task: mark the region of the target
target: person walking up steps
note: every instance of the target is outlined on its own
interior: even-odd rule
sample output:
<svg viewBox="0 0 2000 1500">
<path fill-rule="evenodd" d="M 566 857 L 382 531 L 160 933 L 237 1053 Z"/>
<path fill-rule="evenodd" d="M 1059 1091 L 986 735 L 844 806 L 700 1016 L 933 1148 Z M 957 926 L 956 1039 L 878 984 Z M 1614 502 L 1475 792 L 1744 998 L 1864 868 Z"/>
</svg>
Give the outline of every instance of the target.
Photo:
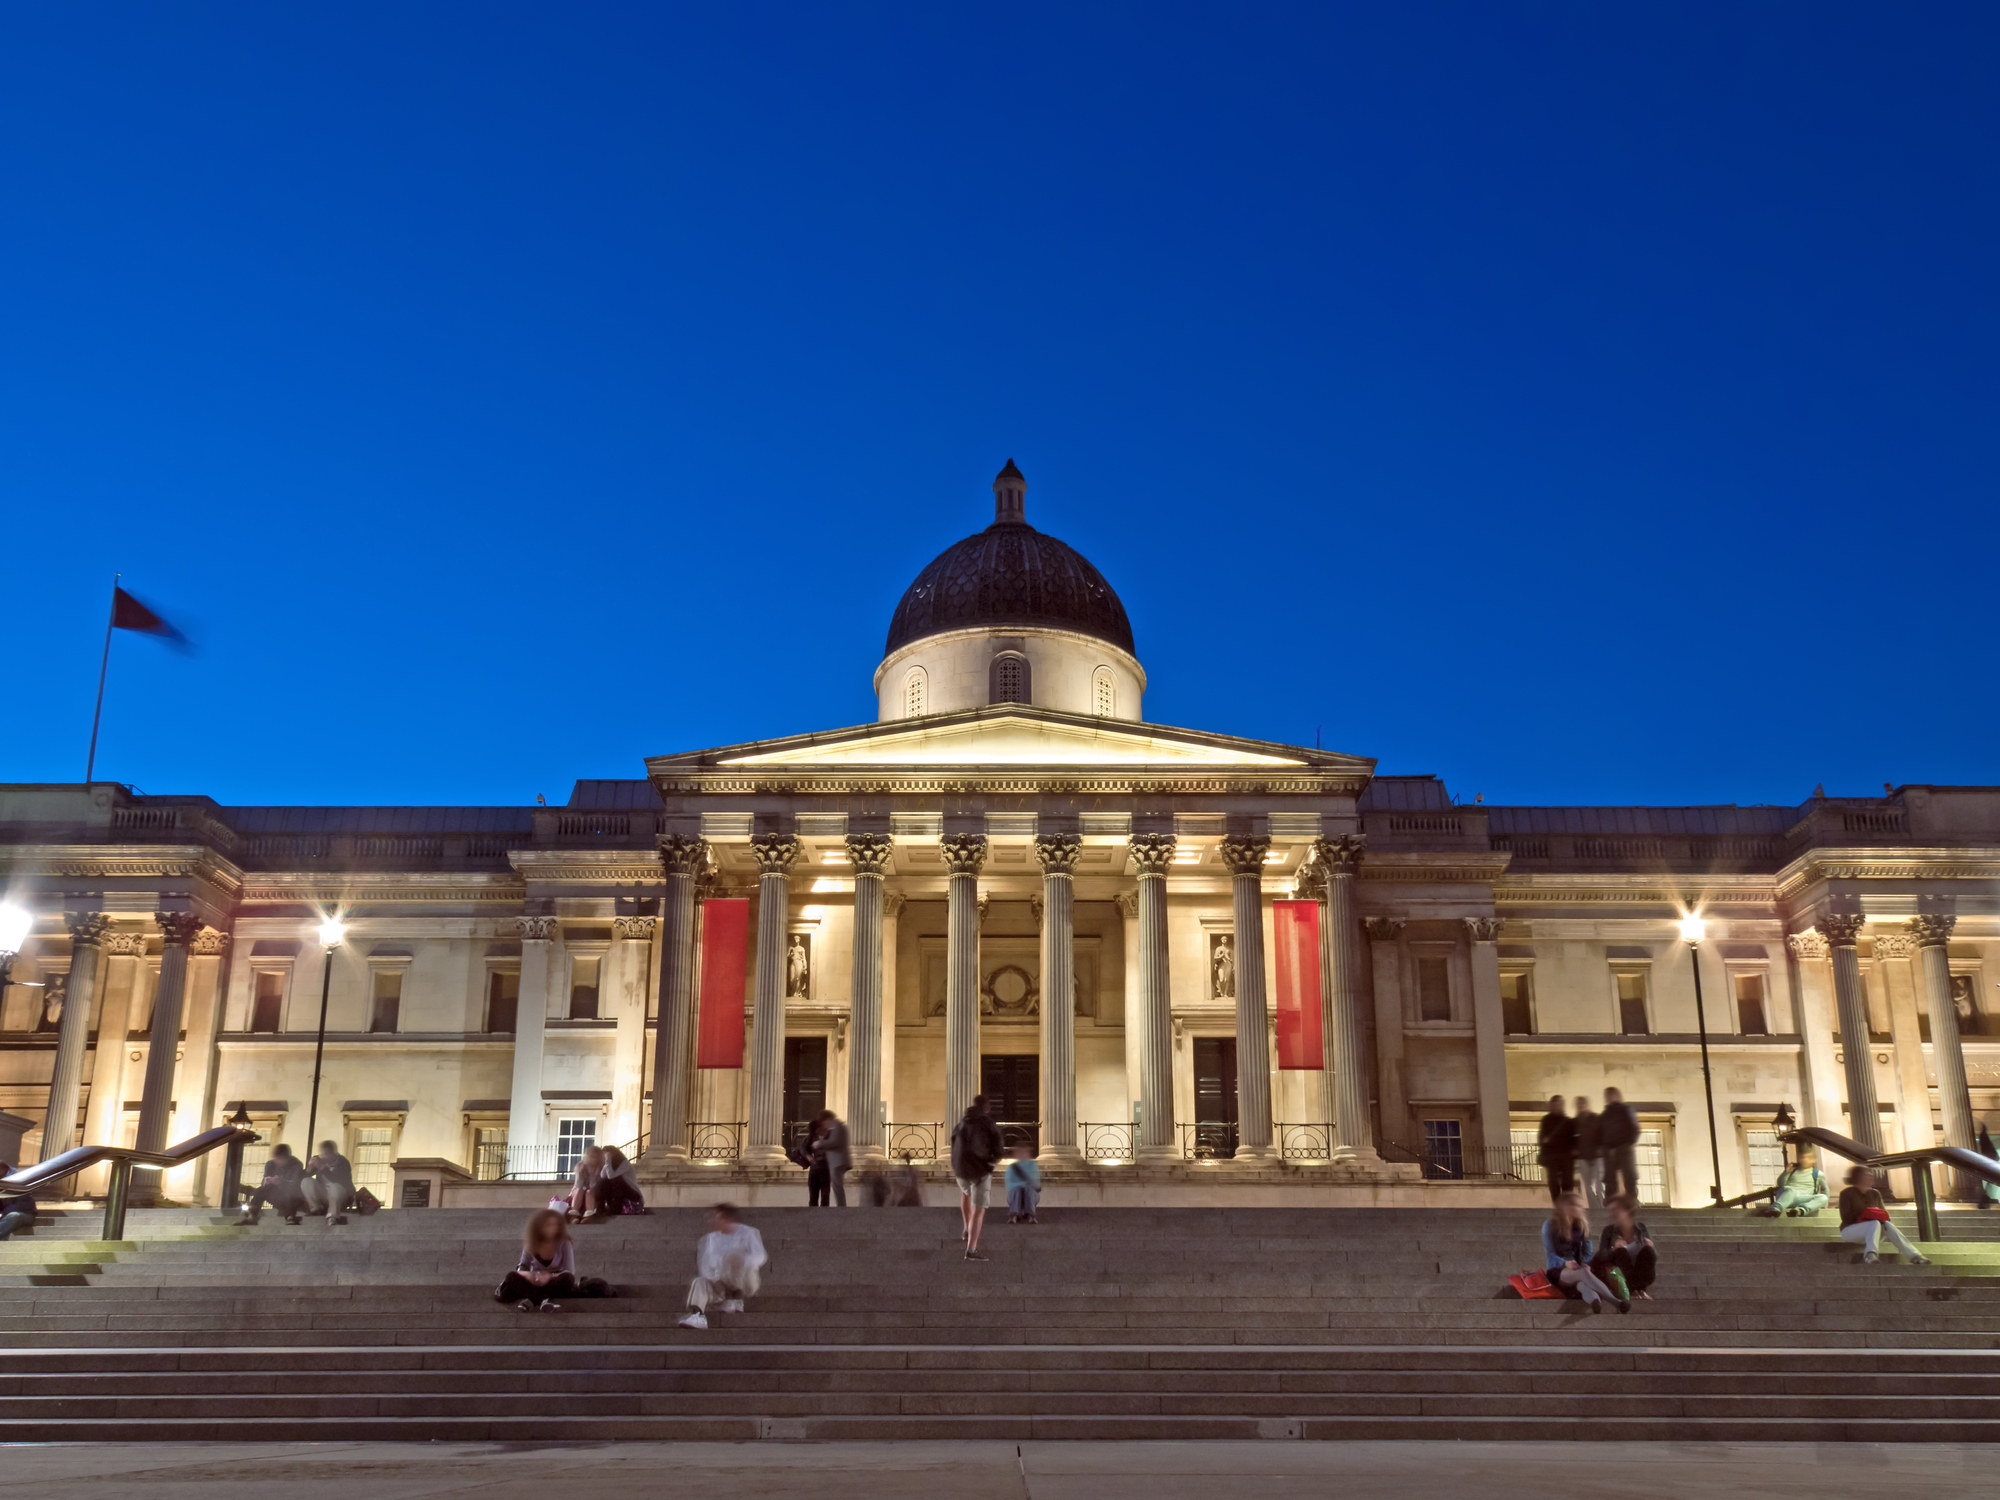
<svg viewBox="0 0 2000 1500">
<path fill-rule="evenodd" d="M 974 1096 L 962 1119 L 954 1126 L 950 1139 L 950 1156 L 953 1174 L 960 1192 L 966 1260 L 984 1261 L 988 1258 L 978 1252 L 980 1233 L 990 1198 L 991 1175 L 1003 1152 L 999 1130 L 988 1114 L 984 1094 Z"/>
<path fill-rule="evenodd" d="M 769 1261 L 760 1235 L 756 1228 L 740 1223 L 735 1206 L 724 1202 L 713 1209 L 713 1230 L 702 1237 L 697 1246 L 697 1273 L 688 1290 L 689 1314 L 680 1321 L 681 1327 L 705 1331 L 709 1327 L 708 1314 L 711 1307 L 722 1313 L 743 1313 L 746 1298 L 756 1295 L 760 1285 L 762 1269 Z"/>
</svg>

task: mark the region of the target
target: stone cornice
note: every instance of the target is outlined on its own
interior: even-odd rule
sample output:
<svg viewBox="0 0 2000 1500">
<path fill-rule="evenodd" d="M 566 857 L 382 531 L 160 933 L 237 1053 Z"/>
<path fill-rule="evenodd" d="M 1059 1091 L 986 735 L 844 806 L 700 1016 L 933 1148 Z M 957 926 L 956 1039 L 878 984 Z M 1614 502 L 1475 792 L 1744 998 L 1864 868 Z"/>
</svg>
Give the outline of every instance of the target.
<svg viewBox="0 0 2000 1500">
<path fill-rule="evenodd" d="M 1586 875 L 1570 873 L 1511 873 L 1494 883 L 1495 906 L 1548 905 L 1659 905 L 1680 909 L 1698 894 L 1704 909 L 1720 906 L 1754 906 L 1768 909 L 1776 906 L 1777 892 L 1768 876 L 1622 874 Z"/>
<path fill-rule="evenodd" d="M 1377 850 L 1370 850 L 1359 866 L 1359 878 L 1369 883 L 1492 883 L 1498 881 L 1507 869 L 1513 856 L 1505 851 L 1484 851 L 1437 853 Z"/>
<path fill-rule="evenodd" d="M 526 894 L 522 880 L 515 876 L 470 872 L 426 873 L 314 873 L 253 874 L 243 890 L 241 900 L 244 905 L 337 905 L 346 907 L 432 903 L 499 902 L 518 904 Z"/>
<path fill-rule="evenodd" d="M 1904 846 L 1889 847 L 1809 849 L 1781 869 L 1775 878 L 1777 894 L 1789 902 L 1815 883 L 1838 881 L 2000 880 L 2000 847 L 1965 848 Z"/>
<path fill-rule="evenodd" d="M 1002 768 L 960 767 L 857 767 L 853 769 L 786 772 L 757 768 L 710 769 L 674 766 L 655 770 L 654 783 L 662 796 L 707 795 L 859 795 L 942 796 L 974 794 L 1119 796 L 1124 795 L 1188 795 L 1358 797 L 1369 778 L 1340 772 L 1190 769 L 1182 772 L 1093 767 Z"/>
<path fill-rule="evenodd" d="M 612 885 L 661 884 L 665 879 L 665 867 L 659 854 L 640 850 L 610 850 L 526 848 L 509 851 L 508 859 L 522 879 L 533 882 Z"/>
<path fill-rule="evenodd" d="M 0 861 L 11 876 L 114 880 L 191 879 L 205 882 L 232 900 L 245 882 L 241 868 L 203 845 L 0 845 Z"/>
</svg>

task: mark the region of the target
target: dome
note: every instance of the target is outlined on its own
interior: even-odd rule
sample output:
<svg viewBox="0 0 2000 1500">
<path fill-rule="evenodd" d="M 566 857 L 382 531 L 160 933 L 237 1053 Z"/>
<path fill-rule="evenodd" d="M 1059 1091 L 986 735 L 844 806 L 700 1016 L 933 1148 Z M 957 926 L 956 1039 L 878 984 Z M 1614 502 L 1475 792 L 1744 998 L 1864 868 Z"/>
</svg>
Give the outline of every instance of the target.
<svg viewBox="0 0 2000 1500">
<path fill-rule="evenodd" d="M 1130 624 L 1121 601 L 1097 569 L 1069 545 L 1030 526 L 1024 516 L 1025 480 L 1010 459 L 995 481 L 996 521 L 942 552 L 918 574 L 901 599 L 890 624 L 884 656 L 925 637 L 959 629 L 985 627 L 1043 627 L 1077 632 L 1109 643 L 1129 655 L 1136 655 Z"/>
</svg>

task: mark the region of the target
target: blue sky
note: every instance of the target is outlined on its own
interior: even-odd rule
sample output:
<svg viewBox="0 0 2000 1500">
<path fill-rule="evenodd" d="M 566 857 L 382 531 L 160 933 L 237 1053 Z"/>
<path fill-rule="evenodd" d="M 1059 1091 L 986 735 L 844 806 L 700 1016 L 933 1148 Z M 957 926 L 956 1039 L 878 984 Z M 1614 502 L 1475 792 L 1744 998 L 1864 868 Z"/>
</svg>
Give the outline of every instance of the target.
<svg viewBox="0 0 2000 1500">
<path fill-rule="evenodd" d="M 1991 648 L 2000 305 L 2000 11 L 1992 7 L 1463 5 L 545 6 L 486 4 L 10 7 L 0 21 L 0 512 L 7 544 L 8 724 L 0 780 L 81 776 L 110 575 L 191 629 L 197 656 L 122 635 L 114 648 L 99 775 L 229 802 L 558 802 L 574 777 L 640 775 L 642 756 L 871 719 L 870 678 L 896 598 L 930 556 L 990 519 L 990 477 L 1010 454 L 1029 476 L 1029 518 L 1091 556 L 1128 604 L 1158 721 L 1341 748 L 1499 802 L 1784 802 L 1908 781 L 1999 783 Z"/>
</svg>

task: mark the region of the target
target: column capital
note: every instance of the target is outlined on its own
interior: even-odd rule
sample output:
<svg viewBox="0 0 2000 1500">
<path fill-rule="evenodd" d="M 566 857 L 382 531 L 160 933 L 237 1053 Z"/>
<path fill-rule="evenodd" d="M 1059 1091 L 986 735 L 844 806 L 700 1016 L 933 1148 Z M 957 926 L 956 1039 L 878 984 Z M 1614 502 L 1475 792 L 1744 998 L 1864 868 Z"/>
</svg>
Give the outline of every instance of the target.
<svg viewBox="0 0 2000 1500">
<path fill-rule="evenodd" d="M 1917 950 L 1918 944 L 1912 936 L 1903 932 L 1883 932 L 1874 934 L 1871 939 L 1873 955 L 1877 960 L 1910 959 Z"/>
<path fill-rule="evenodd" d="M 191 953 L 196 956 L 219 956 L 225 952 L 231 941 L 231 934 L 205 926 L 193 939 L 190 946 Z"/>
<path fill-rule="evenodd" d="M 1477 943 L 1491 943 L 1497 941 L 1503 924 L 1501 919 L 1496 916 L 1475 916 L 1462 919 L 1470 941 Z"/>
<path fill-rule="evenodd" d="M 615 916 L 613 920 L 616 936 L 621 939 L 651 942 L 658 924 L 658 918 L 650 915 Z"/>
<path fill-rule="evenodd" d="M 880 877 L 885 874 L 892 854 L 892 843 L 887 835 L 876 833 L 849 833 L 845 839 L 845 847 L 856 877 L 866 875 Z"/>
<path fill-rule="evenodd" d="M 78 915 L 70 919 L 68 925 L 73 945 L 77 947 L 100 946 L 111 929 L 111 917 L 99 912 Z"/>
<path fill-rule="evenodd" d="M 708 845 L 704 839 L 678 834 L 660 836 L 658 843 L 661 860 L 668 876 L 700 876 L 706 872 L 708 864 Z"/>
<path fill-rule="evenodd" d="M 903 892 L 885 889 L 882 896 L 882 910 L 885 918 L 896 918 L 907 902 L 908 898 Z"/>
<path fill-rule="evenodd" d="M 113 930 L 104 934 L 103 946 L 107 955 L 144 957 L 147 949 L 147 938 L 145 932 Z"/>
<path fill-rule="evenodd" d="M 1956 923 L 1956 915 L 1932 913 L 1915 916 L 1907 924 L 1908 931 L 1918 947 L 1939 946 L 1947 943 Z"/>
<path fill-rule="evenodd" d="M 1354 876 L 1366 851 L 1366 836 L 1359 834 L 1344 834 L 1334 837 L 1315 840 L 1312 847 L 1318 856 L 1318 860 L 1329 877 Z"/>
<path fill-rule="evenodd" d="M 1268 837 L 1224 837 L 1219 846 L 1220 857 L 1234 876 L 1262 875 L 1271 841 Z"/>
<path fill-rule="evenodd" d="M 1810 928 L 1787 935 L 1786 942 L 1794 958 L 1800 962 L 1823 961 L 1829 956 L 1829 946 L 1824 936 L 1819 932 Z"/>
<path fill-rule="evenodd" d="M 1080 836 L 1072 833 L 1039 837 L 1034 847 L 1036 857 L 1045 876 L 1072 876 L 1080 859 L 1082 844 Z"/>
<path fill-rule="evenodd" d="M 751 853 L 758 866 L 760 877 L 786 875 L 800 857 L 801 847 L 799 840 L 793 835 L 772 833 L 754 836 L 750 843 Z"/>
<path fill-rule="evenodd" d="M 1374 916 L 1363 918 L 1363 925 L 1370 939 L 1377 942 L 1395 942 L 1407 924 L 1405 919 L 1389 917 Z"/>
<path fill-rule="evenodd" d="M 1130 853 L 1140 878 L 1163 878 L 1175 852 L 1176 840 L 1173 834 L 1148 833 L 1133 836 L 1130 845 Z"/>
<path fill-rule="evenodd" d="M 1832 913 L 1819 915 L 1815 920 L 1815 926 L 1832 948 L 1842 947 L 1853 948 L 1865 923 L 1865 916 L 1857 913 Z"/>
<path fill-rule="evenodd" d="M 1131 891 L 1121 891 L 1115 895 L 1114 902 L 1123 919 L 1128 922 L 1136 919 L 1138 912 L 1138 899 L 1136 893 Z"/>
<path fill-rule="evenodd" d="M 204 924 L 200 916 L 192 912 L 156 912 L 155 919 L 162 931 L 165 944 L 170 947 L 187 947 L 200 931 Z"/>
<path fill-rule="evenodd" d="M 961 833 L 944 836 L 939 843 L 948 874 L 953 875 L 968 874 L 978 876 L 987 857 L 987 840 L 984 834 Z"/>
<path fill-rule="evenodd" d="M 544 942 L 552 940 L 557 931 L 558 919 L 553 916 L 522 916 L 514 919 L 519 936 L 524 941 Z"/>
<path fill-rule="evenodd" d="M 1327 894 L 1327 881 L 1325 867 L 1317 861 L 1310 861 L 1302 866 L 1293 881 L 1293 899 L 1325 901 Z"/>
</svg>

